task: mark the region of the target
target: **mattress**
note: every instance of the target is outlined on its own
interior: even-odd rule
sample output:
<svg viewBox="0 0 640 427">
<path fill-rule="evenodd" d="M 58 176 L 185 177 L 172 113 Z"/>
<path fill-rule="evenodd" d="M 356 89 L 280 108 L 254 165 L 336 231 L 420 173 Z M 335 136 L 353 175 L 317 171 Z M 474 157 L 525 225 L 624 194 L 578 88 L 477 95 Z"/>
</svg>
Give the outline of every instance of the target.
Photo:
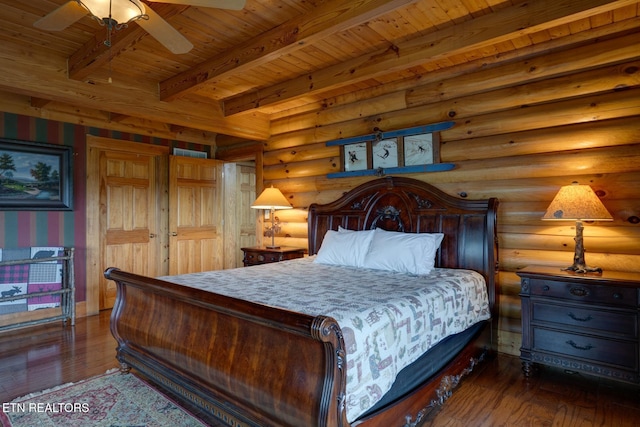
<svg viewBox="0 0 640 427">
<path fill-rule="evenodd" d="M 491 318 L 484 278 L 475 271 L 459 269 L 433 269 L 429 275 L 411 275 L 380 270 L 328 265 L 313 262 L 314 256 L 299 259 L 243 268 L 161 277 L 162 280 L 314 316 L 322 315 L 333 317 L 341 327 L 345 341 L 347 365 L 346 408 L 348 421 L 352 422 L 376 404 L 392 386 L 399 372 L 448 336 L 461 332 L 477 323 Z"/>
</svg>

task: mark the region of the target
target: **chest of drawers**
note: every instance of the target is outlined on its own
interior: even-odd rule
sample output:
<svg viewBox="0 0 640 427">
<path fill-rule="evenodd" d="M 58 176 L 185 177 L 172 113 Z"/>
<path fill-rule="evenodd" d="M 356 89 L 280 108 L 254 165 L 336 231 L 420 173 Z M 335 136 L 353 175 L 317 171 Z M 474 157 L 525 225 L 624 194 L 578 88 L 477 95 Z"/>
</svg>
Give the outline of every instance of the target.
<svg viewBox="0 0 640 427">
<path fill-rule="evenodd" d="M 521 279 L 522 337 L 521 358 L 525 375 L 529 376 L 535 363 L 553 366 L 633 383 L 640 384 L 640 274 L 606 271 L 602 275 L 580 274 L 566 272 L 554 267 L 531 266 L 517 272 Z"/>
</svg>

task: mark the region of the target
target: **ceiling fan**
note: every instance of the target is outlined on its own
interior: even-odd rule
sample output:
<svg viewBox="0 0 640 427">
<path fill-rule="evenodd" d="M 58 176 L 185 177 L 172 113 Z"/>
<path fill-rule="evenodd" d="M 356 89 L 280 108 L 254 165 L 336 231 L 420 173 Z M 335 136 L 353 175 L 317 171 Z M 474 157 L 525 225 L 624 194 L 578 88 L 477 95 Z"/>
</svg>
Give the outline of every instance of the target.
<svg viewBox="0 0 640 427">
<path fill-rule="evenodd" d="M 112 29 L 119 29 L 126 26 L 131 22 L 135 21 L 152 36 L 172 52 L 176 54 L 188 53 L 194 46 L 181 34 L 150 7 L 139 0 L 69 0 L 69 1 L 35 22 L 34 26 L 40 29 L 48 31 L 60 31 L 65 29 L 88 14 L 101 24 L 108 28 L 108 36 L 105 44 L 109 45 L 111 40 L 110 35 Z M 246 0 L 154 0 L 154 2 L 235 10 L 240 10 L 245 7 Z"/>
</svg>

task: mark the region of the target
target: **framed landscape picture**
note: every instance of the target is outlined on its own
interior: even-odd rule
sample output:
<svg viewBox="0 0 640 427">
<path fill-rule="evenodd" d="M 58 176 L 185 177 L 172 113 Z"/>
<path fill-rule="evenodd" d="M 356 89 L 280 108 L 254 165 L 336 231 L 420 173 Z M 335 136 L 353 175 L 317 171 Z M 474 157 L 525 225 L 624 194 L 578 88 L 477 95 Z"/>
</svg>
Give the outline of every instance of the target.
<svg viewBox="0 0 640 427">
<path fill-rule="evenodd" d="M 71 170 L 72 148 L 67 146 L 38 143 L 6 139 L 0 139 L 0 210 L 72 210 L 72 177 Z"/>
</svg>

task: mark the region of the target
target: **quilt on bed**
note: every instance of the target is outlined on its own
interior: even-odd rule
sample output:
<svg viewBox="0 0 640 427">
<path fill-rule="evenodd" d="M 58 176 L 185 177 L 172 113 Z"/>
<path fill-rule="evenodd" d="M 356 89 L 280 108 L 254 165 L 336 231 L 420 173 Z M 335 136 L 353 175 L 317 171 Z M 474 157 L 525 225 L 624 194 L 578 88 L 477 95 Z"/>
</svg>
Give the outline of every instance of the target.
<svg viewBox="0 0 640 427">
<path fill-rule="evenodd" d="M 326 265 L 312 262 L 314 257 L 250 267 L 164 277 L 160 279 L 221 294 L 316 316 L 321 315 L 331 316 L 338 322 L 343 332 L 347 354 L 347 419 L 351 422 L 377 402 L 391 387 L 398 372 L 448 335 L 460 332 L 474 324 L 490 317 L 487 293 L 484 279 L 478 272 L 456 269 L 434 269 L 430 274 L 421 276 L 358 268 Z"/>
</svg>

